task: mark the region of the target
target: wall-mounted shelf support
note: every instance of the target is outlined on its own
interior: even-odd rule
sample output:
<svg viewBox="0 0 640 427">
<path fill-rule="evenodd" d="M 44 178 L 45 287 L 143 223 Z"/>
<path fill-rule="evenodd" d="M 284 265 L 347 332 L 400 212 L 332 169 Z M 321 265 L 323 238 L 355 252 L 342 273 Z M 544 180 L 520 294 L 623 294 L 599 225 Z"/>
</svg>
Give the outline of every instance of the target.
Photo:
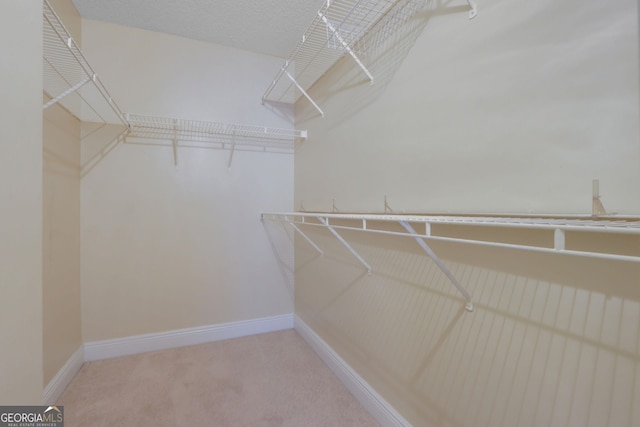
<svg viewBox="0 0 640 427">
<path fill-rule="evenodd" d="M 393 211 L 393 210 L 390 206 L 387 199 L 387 197 L 385 194 L 384 199 L 384 212 L 387 213 L 392 213 Z"/>
<path fill-rule="evenodd" d="M 43 105 L 43 110 L 44 110 L 57 103 L 67 96 L 77 91 L 81 88 L 86 84 L 92 81 L 92 78 L 87 78 L 82 81 L 71 87 L 54 98 L 50 99 L 48 102 Z M 97 77 L 94 74 L 93 78 Z"/>
<path fill-rule="evenodd" d="M 475 1 L 476 0 L 467 0 L 469 5 L 471 9 L 469 12 L 469 19 L 472 19 L 476 17 L 478 12 L 477 5 Z"/>
<path fill-rule="evenodd" d="M 554 249 L 557 251 L 562 251 L 566 249 L 565 245 L 566 245 L 565 231 L 562 229 L 555 229 L 554 232 Z"/>
<path fill-rule="evenodd" d="M 171 141 L 172 143 L 174 162 L 174 166 L 176 166 L 177 168 L 178 162 L 178 154 L 177 147 L 178 143 L 177 128 L 177 124 L 176 120 L 173 120 L 173 137 Z"/>
<path fill-rule="evenodd" d="M 232 140 L 231 147 L 228 164 L 228 168 L 231 168 L 232 163 L 236 145 L 235 136 L 234 134 L 232 137 Z"/>
<path fill-rule="evenodd" d="M 596 217 L 604 215 L 608 215 L 607 214 L 606 210 L 603 205 L 600 198 L 599 184 L 599 180 L 596 179 L 592 181 L 592 217 Z"/>
<path fill-rule="evenodd" d="M 353 248 L 329 223 L 328 218 L 324 218 L 320 216 L 316 216 L 317 220 L 321 222 L 349 251 L 353 255 L 357 258 L 360 263 L 367 269 L 369 275 L 373 274 L 372 273 L 372 268 Z"/>
<path fill-rule="evenodd" d="M 321 14 L 321 12 L 318 12 L 319 16 L 333 35 L 339 42 L 344 49 L 354 60 L 357 64 L 367 76 L 370 81 L 370 85 L 374 83 L 374 77 L 351 48 L 345 39 L 341 36 L 339 31 L 333 26 L 326 16 Z"/>
<path fill-rule="evenodd" d="M 459 291 L 467 301 L 466 310 L 472 312 L 474 307 L 470 296 L 464 288 L 446 266 L 429 246 L 425 242 L 408 222 L 404 221 L 399 221 L 399 224 L 403 226 L 414 238 L 418 244 L 428 255 Z"/>
<path fill-rule="evenodd" d="M 173 140 L 172 138 L 172 143 L 174 162 L 174 166 L 178 167 L 178 154 L 177 149 L 178 141 L 175 137 Z"/>
<path fill-rule="evenodd" d="M 287 218 L 285 218 L 286 222 L 290 224 L 294 230 L 300 234 L 308 243 L 322 255 L 324 254 L 322 250 L 302 231 L 300 229 L 295 223 Z"/>
<path fill-rule="evenodd" d="M 296 87 L 314 107 L 321 115 L 323 118 L 324 116 L 324 112 L 319 106 L 311 97 L 307 92 L 295 79 L 288 71 L 285 71 L 286 76 L 291 80 Z M 263 95 L 263 104 L 265 99 Z"/>
</svg>

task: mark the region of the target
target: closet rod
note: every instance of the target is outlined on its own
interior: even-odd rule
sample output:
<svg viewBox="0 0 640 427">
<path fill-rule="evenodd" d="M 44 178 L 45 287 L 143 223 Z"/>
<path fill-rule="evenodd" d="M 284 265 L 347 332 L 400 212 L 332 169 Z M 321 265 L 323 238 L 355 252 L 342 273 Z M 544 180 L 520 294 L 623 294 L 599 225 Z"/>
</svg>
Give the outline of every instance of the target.
<svg viewBox="0 0 640 427">
<path fill-rule="evenodd" d="M 298 229 L 297 225 L 327 228 L 371 273 L 371 268 L 336 230 L 344 230 L 359 231 L 381 235 L 409 237 L 415 240 L 449 279 L 467 302 L 466 310 L 473 311 L 473 306 L 471 296 L 453 275 L 426 242 L 428 241 L 461 243 L 485 247 L 493 247 L 514 250 L 525 250 L 538 253 L 567 255 L 627 262 L 640 262 L 640 250 L 635 254 L 614 253 L 604 250 L 599 252 L 595 249 L 567 249 L 567 232 L 576 232 L 591 233 L 596 236 L 625 234 L 640 238 L 640 221 L 636 219 L 587 219 L 527 217 L 450 216 L 409 215 L 397 214 L 358 214 L 295 212 L 265 212 L 261 214 L 261 220 L 280 220 L 289 223 L 305 237 L 316 249 L 320 250 L 307 235 Z M 434 236 L 431 232 L 433 224 L 444 225 L 514 228 L 545 231 L 553 231 L 553 240 L 548 247 L 531 245 L 524 243 L 506 243 L 493 241 L 488 238 L 475 240 L 443 235 Z M 376 228 L 375 222 L 394 223 L 404 228 L 405 232 Z M 419 234 L 414 228 L 414 224 L 424 224 L 425 234 Z M 342 220 L 340 224 L 331 223 L 333 219 Z M 343 220 L 353 221 L 351 225 Z"/>
</svg>

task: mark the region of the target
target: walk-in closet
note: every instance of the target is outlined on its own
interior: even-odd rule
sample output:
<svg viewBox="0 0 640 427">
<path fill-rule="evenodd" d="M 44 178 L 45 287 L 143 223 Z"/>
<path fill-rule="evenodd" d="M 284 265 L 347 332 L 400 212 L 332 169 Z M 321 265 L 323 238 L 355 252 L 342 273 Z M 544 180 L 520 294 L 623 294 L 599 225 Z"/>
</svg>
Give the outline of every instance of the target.
<svg viewBox="0 0 640 427">
<path fill-rule="evenodd" d="M 640 15 L 637 1 L 391 0 L 220 1 L 184 0 L 0 0 L 0 215 L 0 413 L 18 405 L 45 405 L 43 410 L 64 412 L 65 425 L 334 426 L 456 427 L 479 426 L 640 426 Z"/>
</svg>

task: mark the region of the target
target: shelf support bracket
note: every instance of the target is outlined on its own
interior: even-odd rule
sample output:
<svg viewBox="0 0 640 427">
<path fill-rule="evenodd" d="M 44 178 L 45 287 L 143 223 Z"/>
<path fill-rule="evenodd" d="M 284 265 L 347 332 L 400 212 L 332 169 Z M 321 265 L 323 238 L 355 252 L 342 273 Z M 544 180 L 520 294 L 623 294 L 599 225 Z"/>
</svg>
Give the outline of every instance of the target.
<svg viewBox="0 0 640 427">
<path fill-rule="evenodd" d="M 469 12 L 469 19 L 472 19 L 476 17 L 478 12 L 477 7 L 475 0 L 467 0 L 468 3 L 471 9 Z"/>
<path fill-rule="evenodd" d="M 324 112 L 310 96 L 298 83 L 291 75 L 288 71 L 285 71 L 284 73 L 310 102 L 320 113 L 323 118 L 324 116 Z"/>
<path fill-rule="evenodd" d="M 232 142 L 229 159 L 228 163 L 228 167 L 230 170 L 232 163 L 236 145 L 235 135 L 235 131 L 234 134 L 232 136 Z"/>
<path fill-rule="evenodd" d="M 554 249 L 558 251 L 562 251 L 565 250 L 566 237 L 565 234 L 564 230 L 560 229 L 555 229 L 554 234 Z"/>
<path fill-rule="evenodd" d="M 43 105 L 43 110 L 44 110 L 55 104 L 70 94 L 78 90 L 86 84 L 92 80 L 92 78 L 86 78 L 84 80 L 69 88 L 59 95 L 53 98 Z M 94 77 L 95 79 L 95 74 Z"/>
<path fill-rule="evenodd" d="M 472 313 L 474 307 L 470 296 L 464 288 L 453 275 L 450 271 L 425 242 L 417 233 L 411 225 L 406 221 L 399 221 L 399 224 L 403 226 L 412 236 L 418 244 L 428 255 L 454 285 L 467 301 L 466 310 Z"/>
<path fill-rule="evenodd" d="M 174 166 L 177 167 L 178 165 L 178 158 L 177 147 L 178 143 L 177 134 L 177 122 L 174 118 L 173 123 L 173 129 L 174 133 L 172 141 L 173 154 L 174 160 Z"/>
<path fill-rule="evenodd" d="M 174 161 L 174 166 L 176 167 L 178 166 L 177 149 L 177 139 L 175 138 L 173 139 L 172 140 L 173 153 Z"/>
<path fill-rule="evenodd" d="M 335 27 L 334 27 L 326 17 L 319 12 L 318 14 L 327 27 L 335 36 L 340 43 L 349 54 L 368 77 L 370 81 L 370 85 L 374 83 L 374 77 L 364 65 L 355 53 L 348 44 L 342 37 Z"/>
<path fill-rule="evenodd" d="M 287 217 L 285 217 L 285 221 L 289 223 L 295 231 L 299 233 L 310 245 L 320 253 L 320 255 L 323 255 L 323 251 L 302 231 L 297 226 L 296 224 Z"/>
<path fill-rule="evenodd" d="M 595 179 L 592 183 L 593 194 L 592 209 L 592 215 L 594 218 L 600 215 L 606 215 L 607 213 L 600 199 L 599 180 Z"/>
<path fill-rule="evenodd" d="M 347 248 L 352 255 L 357 258 L 360 263 L 367 269 L 369 275 L 371 275 L 372 271 L 371 267 L 349 244 L 345 239 L 336 232 L 334 228 L 330 226 L 327 219 L 318 216 L 317 219 Z"/>
</svg>

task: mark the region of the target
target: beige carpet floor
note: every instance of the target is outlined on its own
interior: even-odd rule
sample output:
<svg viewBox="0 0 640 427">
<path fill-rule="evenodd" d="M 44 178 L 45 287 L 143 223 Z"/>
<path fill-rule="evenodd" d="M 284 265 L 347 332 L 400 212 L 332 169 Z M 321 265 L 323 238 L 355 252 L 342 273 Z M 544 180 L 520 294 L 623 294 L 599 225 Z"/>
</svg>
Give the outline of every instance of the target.
<svg viewBox="0 0 640 427">
<path fill-rule="evenodd" d="M 64 406 L 66 427 L 120 426 L 223 427 L 310 427 L 379 426 L 375 421 L 339 381 L 295 331 L 289 330 L 167 350 L 86 363 L 57 403 Z"/>
</svg>

